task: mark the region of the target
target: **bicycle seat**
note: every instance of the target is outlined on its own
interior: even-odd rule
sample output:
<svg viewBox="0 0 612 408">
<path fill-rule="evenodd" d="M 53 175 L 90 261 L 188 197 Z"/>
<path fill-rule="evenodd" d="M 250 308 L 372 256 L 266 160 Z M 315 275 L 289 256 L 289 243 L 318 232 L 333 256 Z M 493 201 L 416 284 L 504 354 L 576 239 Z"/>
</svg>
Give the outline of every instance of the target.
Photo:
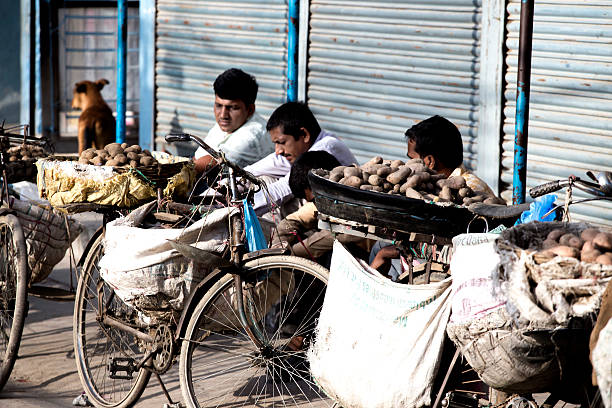
<svg viewBox="0 0 612 408">
<path fill-rule="evenodd" d="M 518 218 L 525 210 L 529 209 L 529 203 L 525 203 L 517 205 L 509 206 L 492 204 L 474 203 L 467 207 L 469 211 L 477 215 L 489 218 L 495 219 Z"/>
</svg>

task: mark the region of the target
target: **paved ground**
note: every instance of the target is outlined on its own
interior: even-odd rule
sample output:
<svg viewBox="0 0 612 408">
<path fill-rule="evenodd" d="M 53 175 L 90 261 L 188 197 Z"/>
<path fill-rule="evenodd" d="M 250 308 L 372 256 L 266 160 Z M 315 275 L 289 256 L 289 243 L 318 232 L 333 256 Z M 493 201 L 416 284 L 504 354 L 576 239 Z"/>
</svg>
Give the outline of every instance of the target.
<svg viewBox="0 0 612 408">
<path fill-rule="evenodd" d="M 0 394 L 0 407 L 71 407 L 73 399 L 80 394 L 82 390 L 75 363 L 72 342 L 72 328 L 73 302 L 63 302 L 51 301 L 29 296 L 30 307 L 17 360 L 9 381 Z M 156 380 L 153 376 L 147 389 L 136 407 L 162 407 L 166 400 Z M 69 258 L 67 257 L 56 268 L 44 284 L 68 289 L 70 285 Z M 176 365 L 163 378 L 173 399 L 180 400 L 181 396 L 178 380 L 178 370 Z M 97 215 L 89 213 L 78 216 L 88 227 L 88 233 L 94 231 L 99 222 Z M 74 246 L 78 257 L 82 251 L 83 244 L 78 241 Z M 73 283 L 76 288 L 76 282 L 73 276 Z M 81 241 L 86 241 L 84 236 Z"/>
</svg>

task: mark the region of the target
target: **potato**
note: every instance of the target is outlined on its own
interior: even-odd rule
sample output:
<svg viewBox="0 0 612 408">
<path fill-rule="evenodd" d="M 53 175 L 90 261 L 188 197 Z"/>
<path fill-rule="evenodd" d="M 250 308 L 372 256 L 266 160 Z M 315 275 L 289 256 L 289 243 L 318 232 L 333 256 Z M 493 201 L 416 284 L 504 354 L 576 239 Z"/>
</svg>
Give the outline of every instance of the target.
<svg viewBox="0 0 612 408">
<path fill-rule="evenodd" d="M 376 174 L 377 170 L 380 168 L 387 167 L 381 164 L 367 164 L 360 167 L 362 171 L 368 172 L 368 173 L 372 174 Z"/>
<path fill-rule="evenodd" d="M 142 156 L 140 160 L 140 164 L 144 166 L 149 166 L 153 164 L 154 163 L 154 159 L 152 157 L 148 156 Z"/>
<path fill-rule="evenodd" d="M 597 263 L 605 265 L 612 265 L 612 253 L 608 252 L 597 257 L 595 261 L 595 263 Z"/>
<path fill-rule="evenodd" d="M 100 156 L 96 156 L 98 157 L 94 157 L 91 161 L 92 164 L 99 166 L 103 164 L 104 164 L 105 160 Z"/>
<path fill-rule="evenodd" d="M 138 145 L 133 145 L 124 149 L 124 153 L 126 153 L 132 151 L 136 153 L 141 153 L 142 150 L 140 146 Z"/>
<path fill-rule="evenodd" d="M 600 233 L 599 229 L 595 228 L 587 228 L 581 232 L 580 237 L 585 241 L 592 241 L 595 237 L 596 235 Z"/>
<path fill-rule="evenodd" d="M 585 241 L 582 247 L 582 251 L 585 251 L 596 250 L 596 249 L 592 241 Z"/>
<path fill-rule="evenodd" d="M 130 160 L 129 166 L 135 168 L 139 166 L 139 162 L 135 160 Z"/>
<path fill-rule="evenodd" d="M 329 178 L 330 181 L 336 182 L 340 182 L 340 180 L 344 178 L 344 176 L 342 172 L 338 172 L 334 173 L 330 173 Z M 132 153 L 131 151 L 130 153 Z"/>
<path fill-rule="evenodd" d="M 376 175 L 380 176 L 381 177 L 385 177 L 393 172 L 393 169 L 390 167 L 384 166 L 386 167 L 382 167 L 377 170 Z"/>
<path fill-rule="evenodd" d="M 580 254 L 580 257 L 581 261 L 585 262 L 590 263 L 596 262 L 597 258 L 601 255 L 601 252 L 595 249 L 592 249 L 588 250 L 582 250 Z"/>
<path fill-rule="evenodd" d="M 470 187 L 467 187 L 467 186 L 458 190 L 457 196 L 462 199 L 470 196 L 474 193 L 473 192 Z"/>
<path fill-rule="evenodd" d="M 413 173 L 419 173 L 428 172 L 429 169 L 424 164 L 420 163 L 408 163 L 404 165 L 410 168 L 411 169 Z"/>
<path fill-rule="evenodd" d="M 408 182 L 408 187 L 414 188 L 419 186 L 428 181 L 430 177 L 430 174 L 425 172 L 419 172 L 421 173 L 416 173 L 410 176 L 406 181 L 407 184 Z"/>
<path fill-rule="evenodd" d="M 379 192 L 383 192 L 383 190 L 382 186 L 372 186 L 372 191 Z"/>
<path fill-rule="evenodd" d="M 372 158 L 367 162 L 364 164 L 381 164 L 383 162 L 383 158 L 380 156 L 376 156 Z"/>
<path fill-rule="evenodd" d="M 114 158 L 114 159 L 118 164 L 119 165 L 123 165 L 127 163 L 129 159 L 123 154 L 117 154 Z"/>
<path fill-rule="evenodd" d="M 558 240 L 561 245 L 569 245 L 569 243 L 570 239 L 575 238 L 577 238 L 577 236 L 571 233 L 567 233 L 558 238 L 560 239 Z"/>
<path fill-rule="evenodd" d="M 87 150 L 89 151 L 84 151 L 81 155 L 81 157 L 83 157 L 87 159 L 92 159 L 96 156 L 96 152 L 92 150 Z"/>
<path fill-rule="evenodd" d="M 344 178 L 342 184 L 353 187 L 357 188 L 361 187 L 360 186 L 363 182 L 361 178 L 357 176 L 350 176 Z"/>
<path fill-rule="evenodd" d="M 78 163 L 84 164 L 88 164 L 90 163 L 88 159 L 85 157 L 81 157 L 80 159 L 79 157 Z"/>
<path fill-rule="evenodd" d="M 606 252 L 612 251 L 612 234 L 608 234 L 604 232 L 600 232 L 594 237 L 592 241 L 595 247 Z"/>
<path fill-rule="evenodd" d="M 393 193 L 400 193 L 400 188 L 401 188 L 400 184 L 396 184 L 394 185 L 393 186 Z"/>
<path fill-rule="evenodd" d="M 128 144 L 126 142 L 122 142 L 124 143 L 121 143 L 121 147 L 124 149 L 128 147 Z"/>
<path fill-rule="evenodd" d="M 138 154 L 132 151 L 131 151 L 127 153 L 126 156 L 129 160 L 140 160 L 140 158 Z"/>
<path fill-rule="evenodd" d="M 367 183 L 369 178 L 371 175 L 370 173 L 363 171 L 361 173 L 361 177 L 364 182 Z"/>
<path fill-rule="evenodd" d="M 560 237 L 566 233 L 566 230 L 562 229 L 554 229 L 547 235 L 547 239 L 553 240 L 558 242 Z"/>
<path fill-rule="evenodd" d="M 448 186 L 449 187 L 454 190 L 458 190 L 465 187 L 466 183 L 465 179 L 461 176 L 454 176 L 446 179 L 441 179 L 436 182 L 436 184 L 440 187 Z"/>
<path fill-rule="evenodd" d="M 361 175 L 361 171 L 359 168 L 355 167 L 346 167 L 343 173 L 345 178 L 346 177 L 356 176 L 360 177 Z"/>
<path fill-rule="evenodd" d="M 404 162 L 402 160 L 396 159 L 398 160 L 392 160 L 390 166 L 393 168 L 398 168 L 404 165 Z"/>
<path fill-rule="evenodd" d="M 363 184 L 358 187 L 362 190 L 370 191 L 373 191 L 373 186 L 369 184 Z"/>
<path fill-rule="evenodd" d="M 579 254 L 579 251 L 575 248 L 570 247 L 565 245 L 558 245 L 558 246 L 550 248 L 549 251 L 550 251 L 556 255 L 564 257 L 569 257 L 578 258 Z"/>
<path fill-rule="evenodd" d="M 387 181 L 393 184 L 401 184 L 412 174 L 412 170 L 410 167 L 406 166 L 401 166 L 397 171 L 390 174 L 386 177 Z"/>
<path fill-rule="evenodd" d="M 111 143 L 113 144 L 106 145 L 104 149 L 105 150 L 109 153 L 109 155 L 113 157 L 117 155 L 118 154 L 123 154 L 123 149 L 120 144 L 116 143 Z"/>
<path fill-rule="evenodd" d="M 449 186 L 444 186 L 440 192 L 439 195 L 440 199 L 446 201 L 452 201 L 452 195 L 451 190 Z"/>
<path fill-rule="evenodd" d="M 575 248 L 579 250 L 582 248 L 584 242 L 580 237 L 574 236 L 569 239 L 568 244 L 571 247 Z"/>
<path fill-rule="evenodd" d="M 384 179 L 379 176 L 375 174 L 373 175 L 371 175 L 368 179 L 368 183 L 371 185 L 375 186 L 382 185 L 384 180 Z"/>
<path fill-rule="evenodd" d="M 405 191 L 405 196 L 409 198 L 411 198 L 423 200 L 423 195 L 414 189 L 410 187 L 408 187 Z"/>
<path fill-rule="evenodd" d="M 107 166 L 117 166 L 121 164 L 115 159 L 110 159 L 104 164 Z"/>
<path fill-rule="evenodd" d="M 463 198 L 463 205 L 467 206 L 471 204 L 479 202 L 483 202 L 486 197 L 487 196 L 482 195 L 478 195 L 476 196 Z"/>
<path fill-rule="evenodd" d="M 498 197 L 494 196 L 489 196 L 491 197 L 487 197 L 483 202 L 484 204 L 495 205 L 506 205 L 505 201 Z"/>
<path fill-rule="evenodd" d="M 145 149 L 143 151 L 142 149 L 142 154 L 148 156 L 152 156 L 151 152 L 149 150 Z"/>
<path fill-rule="evenodd" d="M 393 190 L 394 186 L 394 185 L 388 182 L 383 182 L 382 187 L 384 191 L 388 191 Z"/>
<path fill-rule="evenodd" d="M 551 239 L 545 239 L 542 243 L 542 247 L 543 249 L 547 249 L 558 246 L 560 244 L 556 241 Z"/>
</svg>

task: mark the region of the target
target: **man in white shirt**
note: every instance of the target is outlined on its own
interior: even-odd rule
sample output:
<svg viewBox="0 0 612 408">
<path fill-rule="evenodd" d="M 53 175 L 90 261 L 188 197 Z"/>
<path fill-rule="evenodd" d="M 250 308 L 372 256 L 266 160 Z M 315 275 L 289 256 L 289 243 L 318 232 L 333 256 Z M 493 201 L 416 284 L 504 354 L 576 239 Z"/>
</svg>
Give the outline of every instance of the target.
<svg viewBox="0 0 612 408">
<path fill-rule="evenodd" d="M 331 154 L 343 165 L 357 164 L 357 160 L 346 145 L 332 133 L 322 130 L 318 122 L 306 104 L 299 102 L 289 102 L 280 106 L 273 112 L 268 121 L 266 127 L 274 144 L 275 151 L 257 162 L 244 168 L 257 177 L 266 176 L 279 179 L 268 185 L 267 192 L 261 191 L 254 195 L 254 208 L 259 215 L 268 211 L 268 204 L 273 203 L 279 206 L 292 197 L 289 181 L 289 176 L 291 165 L 301 154 L 307 151 L 325 151 Z"/>
<path fill-rule="evenodd" d="M 214 112 L 216 123 L 210 131 L 204 141 L 215 150 L 222 151 L 229 160 L 241 166 L 251 164 L 273 152 L 274 148 L 265 128 L 266 122 L 260 115 L 255 112 L 255 102 L 258 89 L 258 85 L 254 77 L 239 69 L 231 68 L 219 75 L 213 85 L 215 96 Z M 211 168 L 215 163 L 214 159 L 202 148 L 198 148 L 194 156 L 195 168 L 198 173 L 202 173 Z"/>
</svg>

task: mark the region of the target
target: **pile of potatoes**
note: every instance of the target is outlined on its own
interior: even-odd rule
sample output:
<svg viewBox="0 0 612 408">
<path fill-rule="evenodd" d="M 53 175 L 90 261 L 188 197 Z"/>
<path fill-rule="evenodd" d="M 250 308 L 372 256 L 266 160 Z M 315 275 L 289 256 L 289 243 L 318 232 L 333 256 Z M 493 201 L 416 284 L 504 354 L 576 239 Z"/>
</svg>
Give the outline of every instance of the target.
<svg viewBox="0 0 612 408">
<path fill-rule="evenodd" d="M 607 265 L 612 265 L 612 233 L 603 232 L 596 228 L 587 228 L 581 232 L 579 236 L 562 229 L 555 229 L 551 231 L 543 242 L 541 256 L 553 258 L 555 256 L 572 257 L 588 263 L 595 263 Z"/>
<path fill-rule="evenodd" d="M 91 148 L 83 151 L 80 156 L 78 162 L 84 164 L 112 166 L 118 167 L 123 166 L 137 167 L 144 166 L 150 166 L 158 163 L 152 156 L 150 151 L 141 149 L 140 145 L 132 145 L 130 146 L 126 143 L 110 143 L 102 149 L 98 150 Z"/>
<path fill-rule="evenodd" d="M 506 205 L 504 201 L 494 196 L 477 195 L 466 184 L 466 180 L 460 176 L 445 178 L 447 177 L 428 168 L 421 159 L 412 159 L 406 162 L 399 160 L 384 160 L 379 155 L 360 166 L 338 166 L 322 176 L 331 181 L 364 190 L 373 191 L 405 196 L 411 198 L 437 202 L 450 202 L 460 205 L 468 205 L 478 202 L 483 202 L 487 204 L 501 204 Z"/>
<path fill-rule="evenodd" d="M 8 162 L 16 162 L 24 160 L 30 160 L 40 158 L 48 156 L 47 155 L 43 148 L 39 146 L 26 144 L 11 147 L 7 150 L 8 158 Z"/>
</svg>

